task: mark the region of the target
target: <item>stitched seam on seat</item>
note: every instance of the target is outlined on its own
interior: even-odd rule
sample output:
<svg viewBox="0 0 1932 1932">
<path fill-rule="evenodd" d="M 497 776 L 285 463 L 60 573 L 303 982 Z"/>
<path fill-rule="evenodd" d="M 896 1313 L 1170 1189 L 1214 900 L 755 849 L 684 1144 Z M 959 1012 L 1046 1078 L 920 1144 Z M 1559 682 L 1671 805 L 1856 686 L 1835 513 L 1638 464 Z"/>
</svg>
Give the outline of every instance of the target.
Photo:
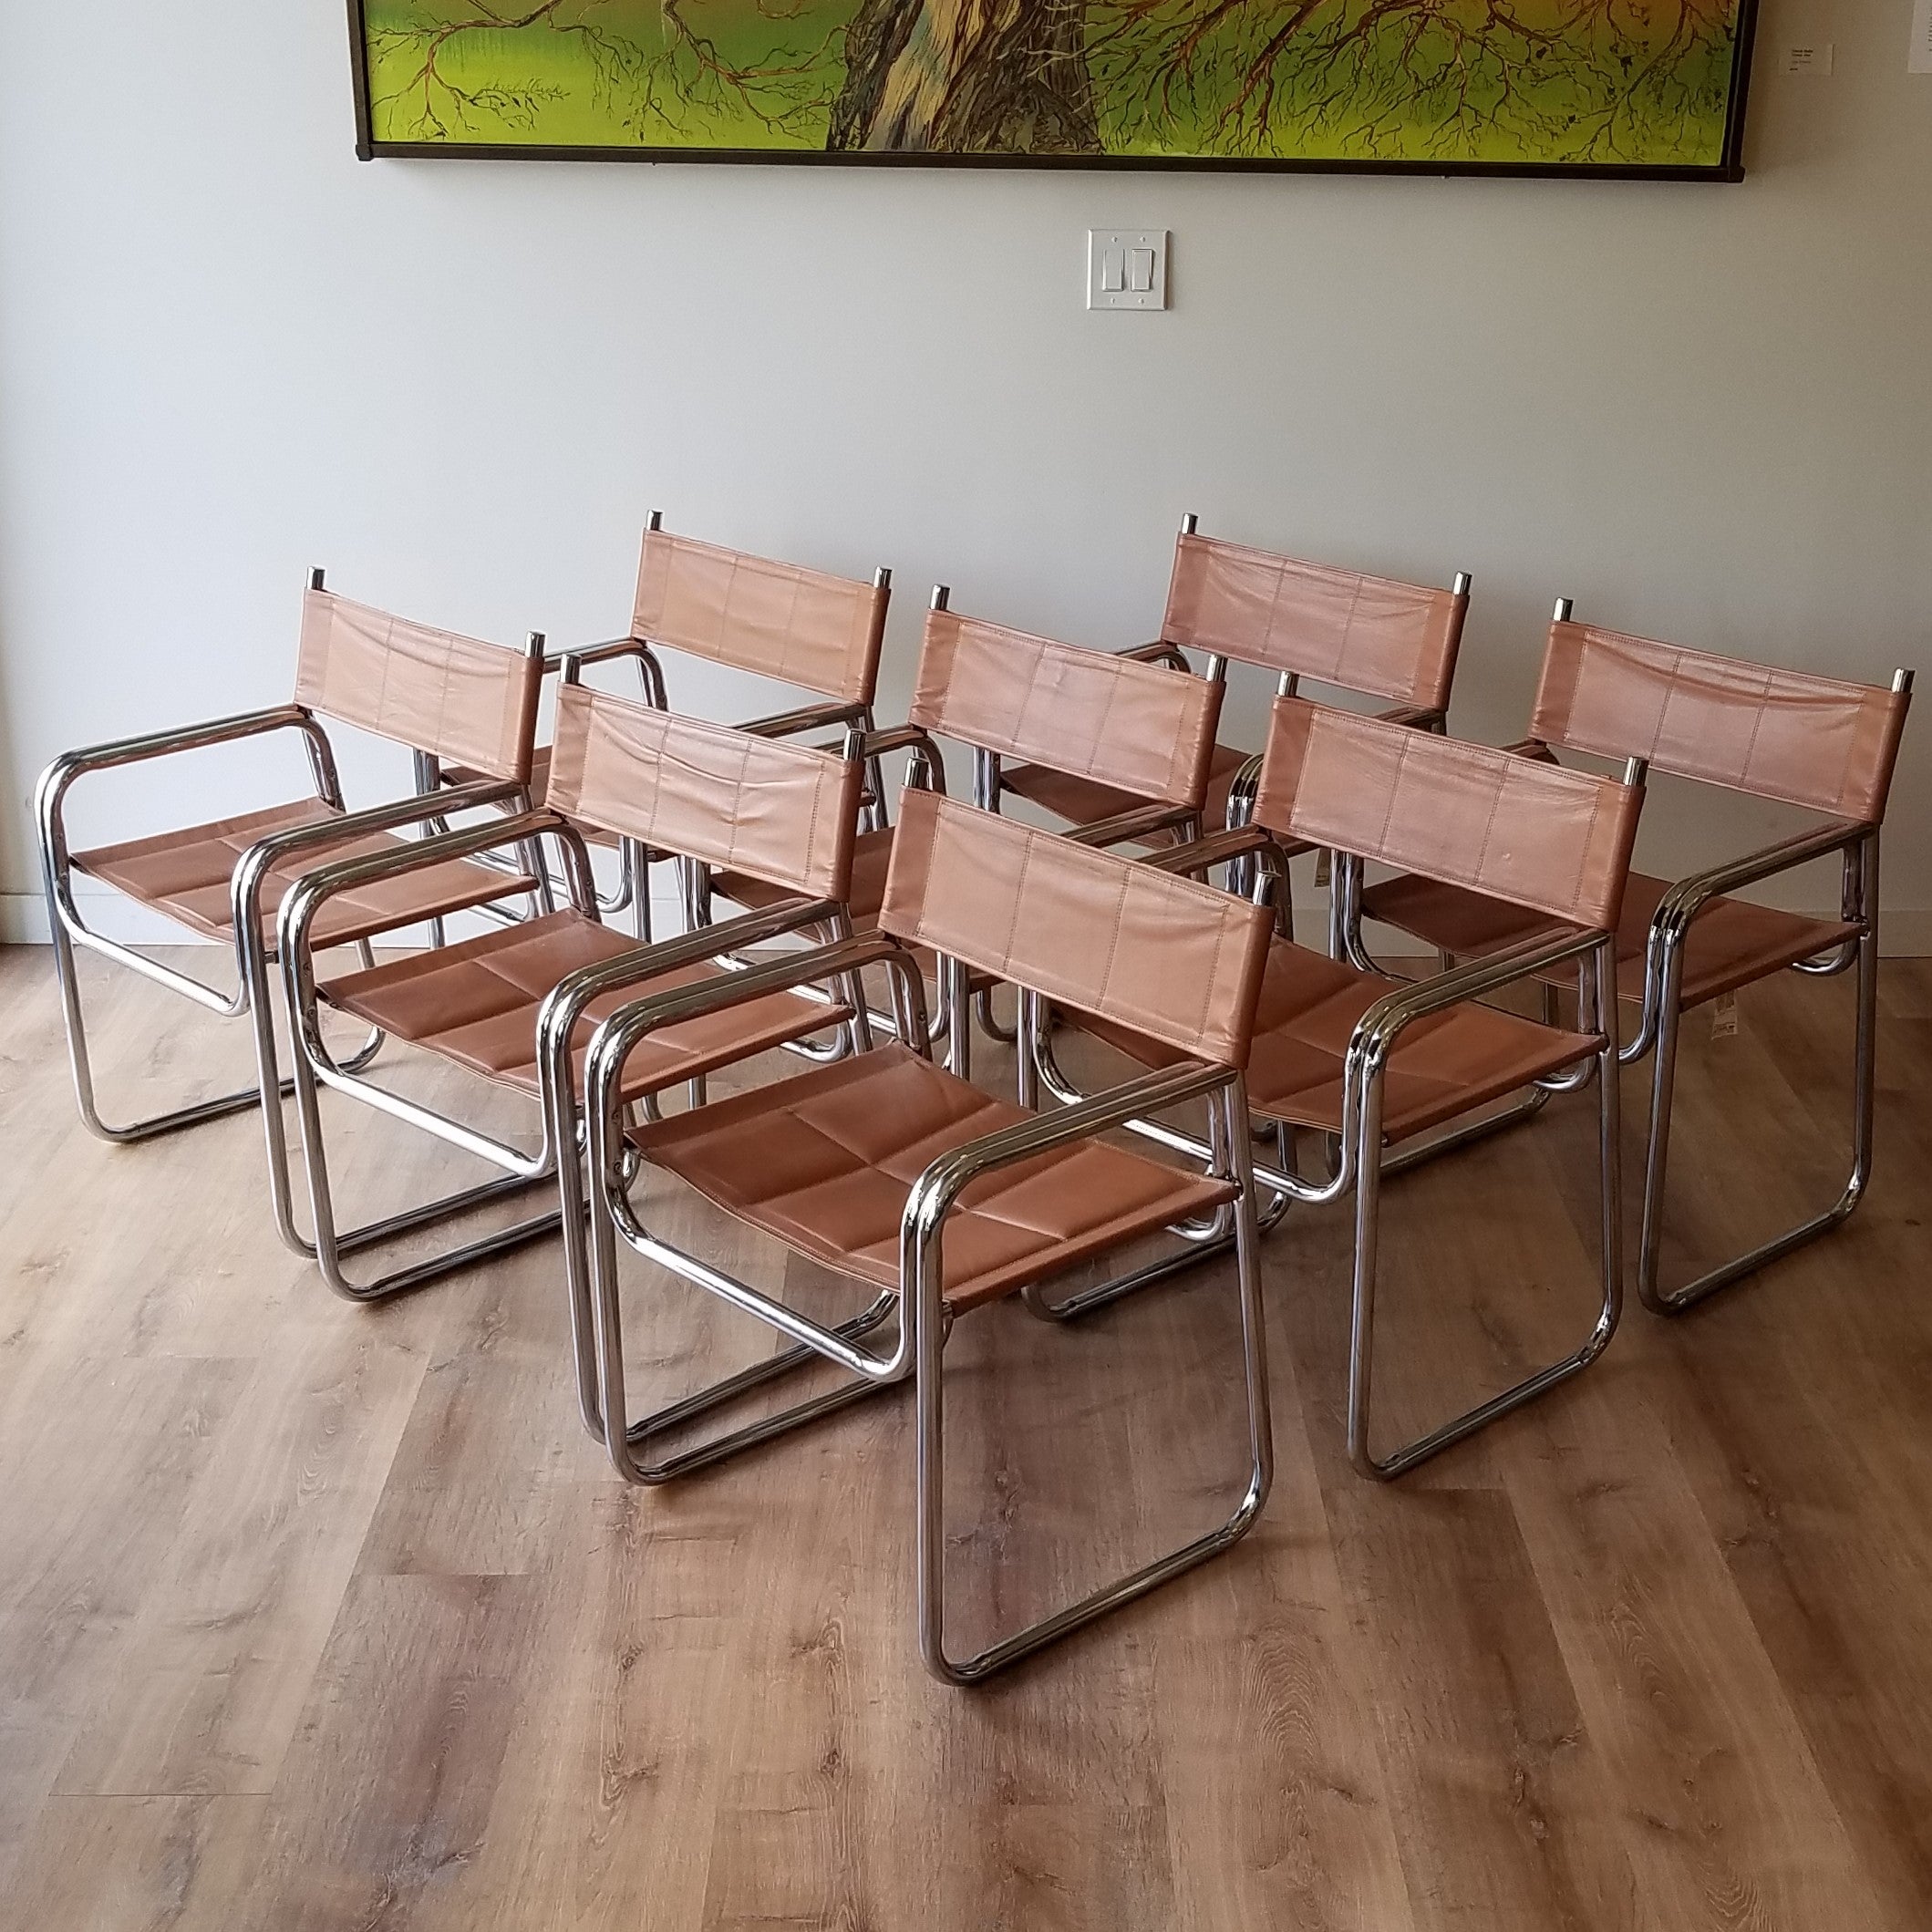
<svg viewBox="0 0 1932 1932">
<path fill-rule="evenodd" d="M 1132 874 L 1123 873 L 1116 882 L 1112 921 L 1101 968 L 1100 983 L 1100 1003 L 1103 1005 L 1111 998 L 1115 962 L 1118 956 L 1127 895 Z"/>
<path fill-rule="evenodd" d="M 1363 579 L 1358 574 L 1349 584 L 1349 602 L 1344 615 L 1337 650 L 1332 661 L 1332 668 L 1338 684 L 1347 688 L 1347 681 L 1343 675 L 1348 665 L 1353 631 L 1362 595 Z"/>
</svg>

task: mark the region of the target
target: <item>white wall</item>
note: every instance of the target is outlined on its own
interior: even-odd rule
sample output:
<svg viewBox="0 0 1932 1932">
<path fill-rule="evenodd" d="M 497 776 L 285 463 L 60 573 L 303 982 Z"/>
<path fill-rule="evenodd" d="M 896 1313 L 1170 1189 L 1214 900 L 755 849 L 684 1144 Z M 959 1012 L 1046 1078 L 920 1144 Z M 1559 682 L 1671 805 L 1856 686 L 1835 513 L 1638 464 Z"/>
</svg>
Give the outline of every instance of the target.
<svg viewBox="0 0 1932 1932">
<path fill-rule="evenodd" d="M 944 577 L 961 608 L 1101 645 L 1152 634 L 1177 515 L 1193 508 L 1208 531 L 1415 579 L 1477 578 L 1453 723 L 1467 736 L 1515 736 L 1524 718 L 1550 599 L 1569 594 L 1586 616 L 1684 642 L 1874 679 L 1932 654 L 1932 80 L 1904 72 L 1910 0 L 1766 0 L 1744 186 L 355 161 L 341 0 L 205 0 L 194 6 L 0 0 L 0 894 L 17 937 L 33 904 L 26 801 L 36 770 L 61 747 L 285 696 L 303 568 L 316 561 L 346 592 L 487 635 L 602 636 L 623 627 L 638 526 L 652 504 L 688 532 L 856 574 L 891 563 L 902 593 L 889 646 L 888 699 L 907 687 L 925 586 Z M 1171 314 L 1090 315 L 1080 306 L 1085 227 L 1134 223 L 1174 231 Z M 1895 935 L 1932 943 L 1931 722 L 1907 741 L 1886 871 Z M 1646 855 L 1668 866 L 1762 825 L 1660 795 Z M 149 825 L 242 795 L 187 771 L 150 775 L 122 795 Z M 1836 74 L 1799 80 L 1776 72 L 1781 40 L 1815 30 L 1836 40 Z M 694 710 L 726 700 L 698 677 L 681 687 Z M 80 811 L 80 837 L 126 820 Z"/>
</svg>

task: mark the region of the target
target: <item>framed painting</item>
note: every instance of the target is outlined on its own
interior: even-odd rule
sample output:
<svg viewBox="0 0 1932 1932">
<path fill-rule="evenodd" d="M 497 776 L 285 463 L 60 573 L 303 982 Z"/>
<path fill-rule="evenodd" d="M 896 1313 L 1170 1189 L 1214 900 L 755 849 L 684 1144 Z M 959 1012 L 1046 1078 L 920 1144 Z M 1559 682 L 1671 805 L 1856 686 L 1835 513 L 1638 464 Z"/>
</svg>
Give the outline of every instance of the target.
<svg viewBox="0 0 1932 1932">
<path fill-rule="evenodd" d="M 1740 180 L 1741 133 L 1757 0 L 349 0 L 360 155 L 1348 170 Z"/>
</svg>

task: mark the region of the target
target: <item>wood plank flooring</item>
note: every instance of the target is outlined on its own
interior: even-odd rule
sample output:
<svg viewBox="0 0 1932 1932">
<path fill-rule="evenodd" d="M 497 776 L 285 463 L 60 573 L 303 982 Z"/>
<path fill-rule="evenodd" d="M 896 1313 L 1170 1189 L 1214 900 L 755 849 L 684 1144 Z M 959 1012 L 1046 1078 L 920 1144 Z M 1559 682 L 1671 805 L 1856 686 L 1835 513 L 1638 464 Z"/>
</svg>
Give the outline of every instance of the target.
<svg viewBox="0 0 1932 1932">
<path fill-rule="evenodd" d="M 645 1493 L 620 1483 L 577 1422 L 555 1251 L 542 1245 L 384 1308 L 343 1306 L 273 1235 L 251 1115 L 133 1150 L 93 1142 L 74 1115 L 47 954 L 0 954 L 0 1923 L 49 1932 L 808 1928 L 1582 1932 L 1922 1932 L 1932 1921 L 1932 964 L 1888 961 L 1883 982 L 1879 1165 L 1871 1201 L 1842 1233 L 1678 1324 L 1632 1309 L 1603 1363 L 1566 1390 L 1389 1488 L 1359 1482 L 1341 1447 L 1348 1225 L 1341 1213 L 1297 1214 L 1266 1251 L 1278 1483 L 1261 1527 L 1238 1550 L 981 1693 L 944 1690 L 920 1670 L 911 1626 L 911 1437 L 904 1399 L 888 1395 L 681 1487 Z M 1229 1274 L 1210 1267 L 1066 1332 L 1004 1307 L 962 1323 L 949 1353 L 950 1582 L 962 1648 L 1216 1520 L 1241 1475 Z M 1586 1099 L 1387 1188 L 1378 1434 L 1424 1426 L 1580 1337 L 1593 1307 L 1594 1112 Z M 1841 980 L 1748 992 L 1735 1038 L 1694 1021 L 1682 1066 L 1672 1268 L 1680 1272 L 1830 1196 L 1844 1142 L 1850 988 Z M 120 1114 L 245 1076 L 246 1040 L 150 987 L 89 969 L 104 1098 Z M 636 1266 L 629 1336 L 640 1408 L 759 1353 L 759 1336 Z M 329 1111 L 351 1214 L 398 1206 L 470 1171 L 402 1126 L 341 1104 Z M 649 1199 L 666 1229 L 828 1308 L 851 1299 L 666 1187 Z M 478 1097 L 459 1077 L 411 1066 L 418 1090 Z M 1644 1078 L 1626 1087 L 1632 1172 Z"/>
</svg>

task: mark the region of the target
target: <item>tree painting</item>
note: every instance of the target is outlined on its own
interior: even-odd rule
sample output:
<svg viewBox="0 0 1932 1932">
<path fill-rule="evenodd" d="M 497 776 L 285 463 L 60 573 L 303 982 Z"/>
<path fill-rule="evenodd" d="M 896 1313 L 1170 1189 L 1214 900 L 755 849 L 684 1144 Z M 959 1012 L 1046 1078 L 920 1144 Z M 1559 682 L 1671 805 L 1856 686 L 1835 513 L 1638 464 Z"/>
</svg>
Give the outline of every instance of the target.
<svg viewBox="0 0 1932 1932">
<path fill-rule="evenodd" d="M 790 152 L 855 157 L 1187 158 L 1244 162 L 1720 170 L 1728 165 L 1750 0 L 356 0 L 366 75 L 367 135 L 380 147 Z"/>
</svg>

